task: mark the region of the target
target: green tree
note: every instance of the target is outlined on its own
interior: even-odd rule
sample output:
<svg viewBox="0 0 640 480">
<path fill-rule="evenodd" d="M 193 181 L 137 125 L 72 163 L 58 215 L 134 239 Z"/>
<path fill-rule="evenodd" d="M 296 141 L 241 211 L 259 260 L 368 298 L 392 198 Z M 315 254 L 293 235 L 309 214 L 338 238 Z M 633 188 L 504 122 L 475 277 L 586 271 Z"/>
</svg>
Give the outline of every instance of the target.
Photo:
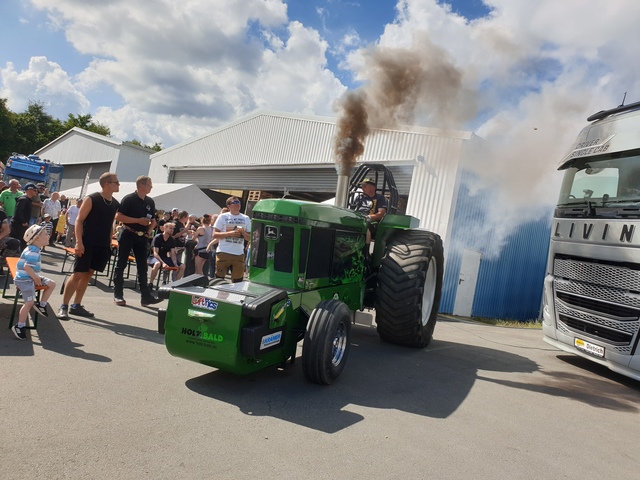
<svg viewBox="0 0 640 480">
<path fill-rule="evenodd" d="M 158 152 L 162 150 L 162 144 L 157 142 L 152 146 L 143 144 L 138 140 L 137 139 L 133 139 L 128 141 L 127 142 L 132 144 L 138 146 L 150 149 L 155 151 Z"/>
<path fill-rule="evenodd" d="M 13 124 L 15 131 L 14 140 L 15 148 L 12 149 L 18 153 L 31 154 L 55 139 L 66 131 L 64 126 L 61 121 L 46 113 L 44 106 L 41 102 L 30 102 L 25 112 L 19 113 L 13 113 Z"/>
<path fill-rule="evenodd" d="M 13 151 L 13 146 L 15 131 L 13 124 L 12 113 L 6 106 L 7 102 L 7 98 L 0 98 L 0 159 L 4 164 Z"/>
<path fill-rule="evenodd" d="M 74 114 L 70 113 L 65 123 L 64 124 L 65 130 L 69 130 L 74 127 L 78 127 L 91 132 L 106 136 L 110 136 L 111 134 L 110 129 L 106 126 L 99 123 L 93 121 L 91 114 L 84 115 L 80 115 L 75 116 Z"/>
</svg>

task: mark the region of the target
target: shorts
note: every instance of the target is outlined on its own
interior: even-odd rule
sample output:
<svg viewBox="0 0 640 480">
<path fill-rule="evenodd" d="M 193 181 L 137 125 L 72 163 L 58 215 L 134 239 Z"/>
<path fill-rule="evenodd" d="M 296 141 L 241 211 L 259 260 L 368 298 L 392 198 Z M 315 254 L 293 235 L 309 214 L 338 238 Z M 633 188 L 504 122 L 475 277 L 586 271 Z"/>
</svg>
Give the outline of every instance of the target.
<svg viewBox="0 0 640 480">
<path fill-rule="evenodd" d="M 30 278 L 28 279 L 14 279 L 14 284 L 16 288 L 20 290 L 23 298 L 25 302 L 35 301 L 36 297 L 35 282 Z M 41 284 L 47 286 L 52 280 L 46 277 L 41 277 Z"/>
<path fill-rule="evenodd" d="M 195 255 L 205 260 L 210 258 L 210 256 L 209 252 L 206 251 L 206 248 L 204 248 L 197 250 L 199 249 L 194 250 Z"/>
<path fill-rule="evenodd" d="M 173 265 L 173 260 L 170 258 L 166 258 L 164 262 L 164 263 L 170 267 L 179 266 L 177 267 L 181 266 L 181 262 L 177 259 L 177 265 Z M 150 266 L 154 266 L 156 264 L 160 263 L 160 259 L 159 261 L 156 257 L 149 257 L 148 261 L 148 265 Z"/>
<path fill-rule="evenodd" d="M 240 281 L 244 279 L 245 261 L 245 254 L 235 255 L 222 252 L 218 252 L 216 256 L 216 277 L 221 278 L 225 278 L 228 268 L 231 267 L 231 277 L 233 281 Z"/>
<path fill-rule="evenodd" d="M 111 259 L 112 253 L 110 246 L 85 246 L 85 253 L 80 257 L 76 257 L 73 271 L 81 273 L 89 272 L 91 270 L 102 272 Z"/>
</svg>

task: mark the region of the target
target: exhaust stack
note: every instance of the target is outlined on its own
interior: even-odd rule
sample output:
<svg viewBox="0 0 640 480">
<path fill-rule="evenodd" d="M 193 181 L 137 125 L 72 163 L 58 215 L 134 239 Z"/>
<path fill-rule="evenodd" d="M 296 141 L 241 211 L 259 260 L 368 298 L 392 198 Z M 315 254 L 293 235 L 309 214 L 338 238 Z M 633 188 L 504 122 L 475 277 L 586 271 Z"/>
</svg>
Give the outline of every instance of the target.
<svg viewBox="0 0 640 480">
<path fill-rule="evenodd" d="M 348 197 L 349 185 L 349 175 L 338 175 L 336 190 L 335 205 L 343 208 L 347 208 Z"/>
</svg>

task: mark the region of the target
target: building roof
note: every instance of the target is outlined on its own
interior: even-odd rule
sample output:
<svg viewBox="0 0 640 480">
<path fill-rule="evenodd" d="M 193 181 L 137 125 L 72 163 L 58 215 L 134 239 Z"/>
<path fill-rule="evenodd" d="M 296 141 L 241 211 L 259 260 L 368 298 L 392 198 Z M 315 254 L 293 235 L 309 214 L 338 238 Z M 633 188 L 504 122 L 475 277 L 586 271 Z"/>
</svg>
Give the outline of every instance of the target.
<svg viewBox="0 0 640 480">
<path fill-rule="evenodd" d="M 244 117 L 201 136 L 181 143 L 151 155 L 151 176 L 160 179 L 165 172 L 160 167 L 171 169 L 192 168 L 227 168 L 281 165 L 330 165 L 334 163 L 333 143 L 336 131 L 336 118 L 261 111 Z M 404 126 L 394 130 L 386 129 L 373 129 L 365 141 L 365 153 L 358 161 L 415 161 L 418 154 L 424 154 L 434 142 L 458 142 L 472 138 L 472 132 L 463 131 Z"/>
<path fill-rule="evenodd" d="M 79 135 L 94 140 L 108 144 L 114 147 L 119 147 L 124 146 L 142 150 L 148 153 L 154 153 L 155 151 L 151 149 L 131 143 L 132 142 L 118 140 L 77 127 L 74 127 L 69 130 L 46 145 L 42 147 L 34 153 L 37 155 L 41 152 L 45 152 L 55 145 L 65 140 L 74 135 Z"/>
</svg>

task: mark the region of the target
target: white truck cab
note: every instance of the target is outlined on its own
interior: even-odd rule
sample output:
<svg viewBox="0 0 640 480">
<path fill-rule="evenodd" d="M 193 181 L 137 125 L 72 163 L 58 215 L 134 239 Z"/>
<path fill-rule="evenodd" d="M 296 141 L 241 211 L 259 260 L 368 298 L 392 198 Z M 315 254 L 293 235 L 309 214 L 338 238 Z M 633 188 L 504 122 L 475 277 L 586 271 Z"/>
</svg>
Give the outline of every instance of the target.
<svg viewBox="0 0 640 480">
<path fill-rule="evenodd" d="M 581 131 L 569 152 L 562 160 L 559 167 L 564 173 L 559 199 L 554 213 L 544 290 L 543 321 L 544 340 L 558 349 L 582 356 L 629 377 L 640 381 L 640 102 L 595 113 L 587 119 L 591 123 Z"/>
</svg>

